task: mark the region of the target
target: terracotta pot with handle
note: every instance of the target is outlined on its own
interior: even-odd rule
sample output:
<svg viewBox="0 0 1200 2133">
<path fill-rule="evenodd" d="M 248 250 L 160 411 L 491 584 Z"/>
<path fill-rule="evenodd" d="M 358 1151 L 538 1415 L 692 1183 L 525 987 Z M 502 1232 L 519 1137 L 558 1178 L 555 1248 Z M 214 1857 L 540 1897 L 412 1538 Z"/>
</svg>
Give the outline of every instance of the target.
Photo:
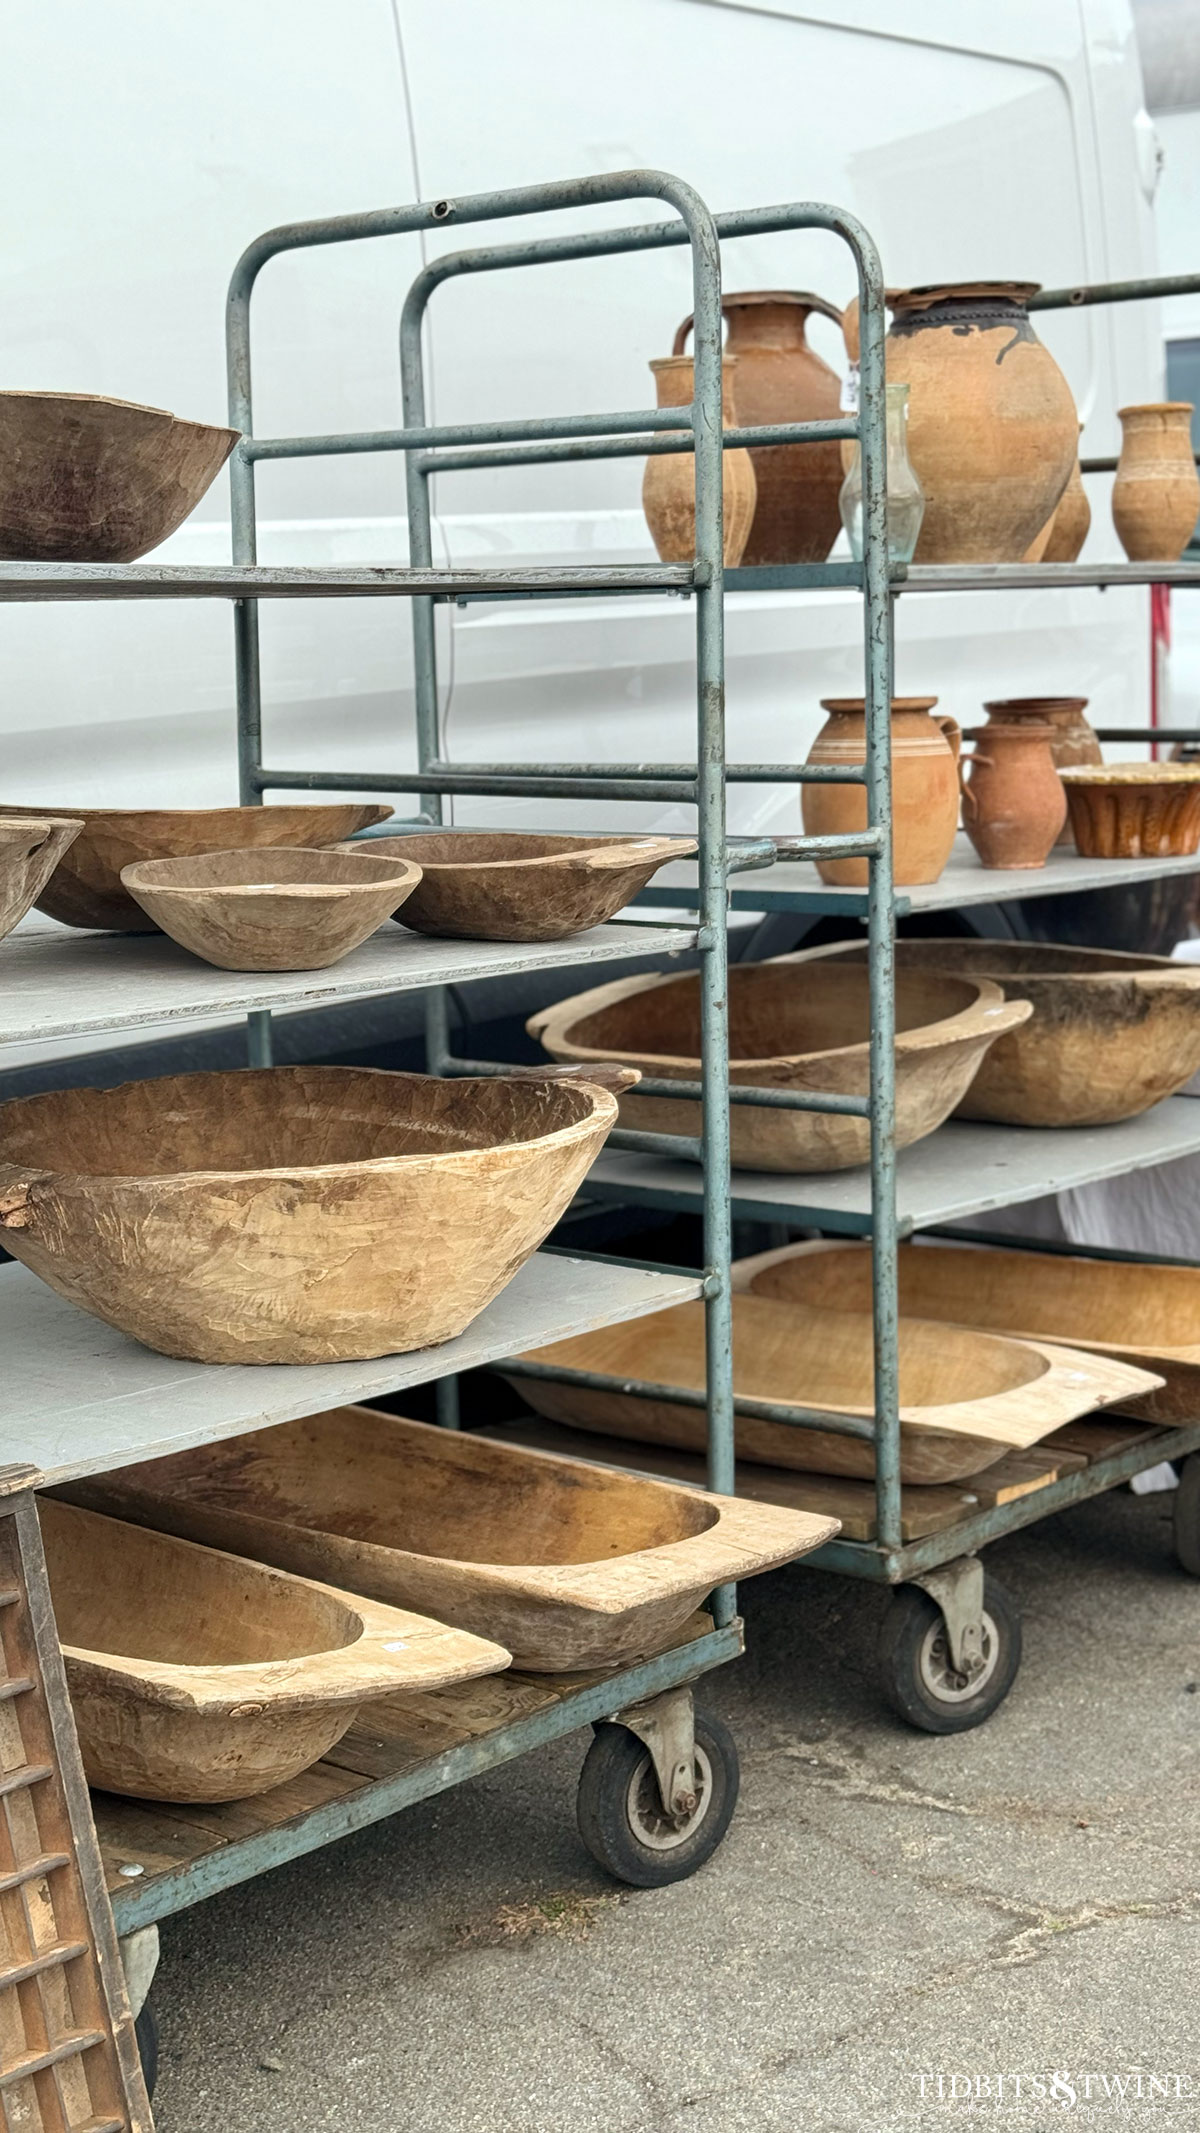
<svg viewBox="0 0 1200 2133">
<path fill-rule="evenodd" d="M 937 697 L 892 699 L 893 863 L 897 887 L 936 882 L 950 857 L 958 821 L 959 798 L 957 761 L 961 729 L 952 717 L 934 714 Z M 853 832 L 867 827 L 866 791 L 860 784 L 808 783 L 802 786 L 802 817 L 805 834 L 822 835 Z M 866 756 L 865 699 L 822 699 L 828 718 L 807 757 L 809 763 L 837 765 L 863 764 Z M 833 886 L 865 887 L 869 864 L 866 857 L 817 861 L 820 877 Z"/>
<path fill-rule="evenodd" d="M 693 453 L 658 453 L 647 457 L 642 489 L 643 511 L 660 560 L 670 563 L 694 561 L 695 554 L 695 481 Z M 722 495 L 724 516 L 723 559 L 727 569 L 741 561 L 754 513 L 756 493 L 755 476 L 749 452 L 738 447 L 723 453 Z M 694 369 L 692 357 L 677 354 L 651 361 L 659 407 L 688 406 L 694 398 Z M 722 359 L 722 418 L 725 429 L 736 426 L 733 396 L 735 358 Z"/>
<path fill-rule="evenodd" d="M 722 309 L 728 324 L 727 352 L 738 364 L 735 391 L 739 423 L 746 427 L 832 418 L 839 416 L 841 388 L 838 376 L 807 343 L 804 326 L 814 311 L 841 325 L 842 313 L 835 305 L 809 291 L 769 290 L 723 295 Z M 764 447 L 750 450 L 757 486 L 756 511 L 741 561 L 748 566 L 825 561 L 840 530 L 838 499 L 842 478 L 841 452 L 836 442 Z M 694 320 L 689 314 L 675 335 L 674 354 L 682 354 Z"/>
<path fill-rule="evenodd" d="M 1085 714 L 1089 699 L 1036 697 L 1025 699 L 990 700 L 983 705 L 990 725 L 1012 726 L 1025 723 L 1050 726 L 1051 731 L 1050 754 L 1056 770 L 1078 765 L 1098 765 L 1104 761 L 1101 746 Z M 1056 840 L 1056 846 L 1074 848 L 1074 835 L 1068 819 Z"/>
<path fill-rule="evenodd" d="M 1066 819 L 1067 797 L 1051 757 L 1052 730 L 1049 725 L 1022 722 L 1011 725 L 990 724 L 967 735 L 987 744 L 961 759 L 964 829 L 986 869 L 1034 869 L 1043 867 Z"/>
</svg>

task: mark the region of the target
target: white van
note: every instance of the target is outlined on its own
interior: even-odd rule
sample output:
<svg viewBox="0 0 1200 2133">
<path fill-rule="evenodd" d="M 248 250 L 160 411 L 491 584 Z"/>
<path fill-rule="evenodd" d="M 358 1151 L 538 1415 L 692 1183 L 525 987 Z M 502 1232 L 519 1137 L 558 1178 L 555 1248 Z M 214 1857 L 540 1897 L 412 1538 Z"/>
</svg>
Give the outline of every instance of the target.
<svg viewBox="0 0 1200 2133">
<path fill-rule="evenodd" d="M 648 164 L 686 177 L 715 210 L 808 197 L 850 207 L 875 235 L 890 283 L 1000 276 L 1058 285 L 1154 272 L 1152 182 L 1132 21 L 1123 0 L 567 0 L 40 0 L 35 9 L 7 0 L 0 384 L 102 391 L 224 421 L 223 298 L 233 263 L 250 237 L 285 220 Z M 224 603 L 5 607 L 0 627 L 2 793 L 15 802 L 211 804 L 235 798 L 231 621 Z M 479 605 L 439 612 L 448 751 L 463 759 L 686 758 L 694 744 L 691 614 L 686 602 L 655 599 Z M 429 329 L 433 412 L 450 421 L 651 405 L 650 358 L 665 352 L 689 304 L 687 255 L 682 250 L 469 278 L 434 295 Z M 901 690 L 936 693 L 966 723 L 986 696 L 1065 691 L 1089 696 L 1097 719 L 1128 724 L 1147 715 L 1148 593 L 1131 590 L 915 598 L 901 605 L 896 669 Z M 293 255 L 268 266 L 254 300 L 256 426 L 262 435 L 398 424 L 397 311 L 426 242 L 414 236 Z M 405 602 L 266 603 L 263 618 L 267 759 L 281 764 L 394 770 L 414 761 Z M 637 460 L 442 476 L 436 498 L 442 551 L 452 559 L 649 558 Z M 735 594 L 728 609 L 730 756 L 745 760 L 803 756 L 819 721 L 818 697 L 860 686 L 860 606 L 849 593 Z M 402 464 L 379 455 L 261 467 L 262 561 L 405 560 Z M 1161 393 L 1162 330 L 1153 305 L 1137 304 L 1039 320 L 1076 393 L 1091 454 L 1117 449 L 1116 406 Z M 726 248 L 726 287 L 806 287 L 844 304 L 854 289 L 849 253 L 829 234 L 748 238 Z M 224 475 L 160 560 L 229 560 L 227 483 Z M 797 791 L 738 787 L 730 795 L 734 828 L 794 829 Z M 457 820 L 548 820 L 544 803 L 458 801 Z M 1092 480 L 1092 554 L 1113 551 L 1105 482 Z M 559 821 L 632 821 L 631 809 L 559 803 Z M 835 326 L 815 318 L 812 341 L 836 367 L 844 362 Z M 481 243 L 551 228 L 547 219 L 479 228 Z M 682 827 L 681 810 L 645 805 L 638 820 Z M 635 220 L 659 210 L 636 204 L 589 220 Z M 462 227 L 429 248 L 476 242 Z"/>
</svg>

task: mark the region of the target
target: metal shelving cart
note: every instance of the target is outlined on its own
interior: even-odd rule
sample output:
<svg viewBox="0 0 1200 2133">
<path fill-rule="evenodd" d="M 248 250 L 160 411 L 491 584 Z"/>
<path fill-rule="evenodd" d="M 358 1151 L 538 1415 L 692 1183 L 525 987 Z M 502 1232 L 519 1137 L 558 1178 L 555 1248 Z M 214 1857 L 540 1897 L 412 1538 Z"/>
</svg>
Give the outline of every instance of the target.
<svg viewBox="0 0 1200 2133">
<path fill-rule="evenodd" d="M 231 463 L 234 563 L 223 569 L 138 565 L 0 564 L 0 601 L 225 598 L 233 603 L 241 799 L 254 804 L 271 788 L 419 792 L 436 822 L 445 793 L 684 799 L 698 811 L 698 924 L 609 924 L 561 943 L 535 948 L 378 936 L 330 973 L 236 976 L 188 961 L 166 939 L 69 935 L 33 921 L 4 947 L 6 1043 L 46 1042 L 209 1015 L 246 1017 L 249 1065 L 271 1064 L 271 1010 L 383 991 L 428 993 L 431 1069 L 446 1069 L 444 987 L 507 973 L 698 950 L 703 986 L 703 1132 L 705 1269 L 691 1274 L 550 1251 L 538 1253 L 460 1339 L 426 1352 L 345 1365 L 213 1369 L 156 1355 L 75 1309 L 17 1265 L 0 1278 L 0 1338 L 11 1417 L 5 1449 L 44 1488 L 331 1406 L 429 1383 L 576 1333 L 703 1296 L 707 1313 L 709 1485 L 733 1488 L 725 925 L 729 871 L 774 860 L 767 842 L 727 848 L 724 813 L 722 497 L 721 345 L 719 229 L 694 191 L 671 176 L 643 171 L 332 219 L 268 232 L 243 255 L 231 285 L 227 332 L 231 421 L 244 435 Z M 93 1805 L 110 1898 L 123 1948 L 172 1913 L 580 1727 L 597 1728 L 589 1759 L 592 1801 L 618 1786 L 625 1847 L 610 1854 L 592 1832 L 596 1855 L 627 1878 L 664 1882 L 692 1872 L 721 1840 L 736 1793 L 736 1752 L 718 1727 L 703 1743 L 718 1782 L 703 1782 L 690 1684 L 742 1648 L 733 1588 L 721 1588 L 675 1648 L 603 1676 L 503 1676 L 376 1706 L 319 1765 L 269 1794 L 221 1808 L 171 1808 L 101 1797 Z M 696 603 L 697 761 L 623 779 L 584 766 L 456 768 L 439 756 L 433 623 L 437 600 L 686 592 Z M 424 422 L 419 318 L 431 288 L 450 272 L 634 250 L 678 240 L 692 248 L 696 395 L 690 408 L 446 427 Z M 401 337 L 404 429 L 284 440 L 253 437 L 249 302 L 259 270 L 280 252 L 625 199 L 660 201 L 673 219 L 620 231 L 508 246 L 428 268 L 408 300 Z M 428 476 L 485 449 L 496 459 L 694 449 L 697 535 L 694 564 L 619 568 L 435 569 L 430 558 Z M 262 598 L 408 597 L 413 611 L 419 769 L 372 776 L 274 769 L 263 762 L 257 607 Z M 412 563 L 396 568 L 286 569 L 256 563 L 253 466 L 264 459 L 388 450 L 406 455 Z M 866 233 L 830 209 L 806 206 L 724 220 L 740 230 L 818 226 L 838 230 L 856 254 L 862 309 L 868 547 L 867 596 L 873 828 L 862 836 L 796 844 L 798 850 L 873 851 L 879 862 L 874 924 L 881 940 L 890 929 L 883 451 L 882 276 Z M 891 1049 L 889 962 L 874 973 L 876 1065 L 886 1091 Z M 613 1746 L 633 1735 L 646 1744 L 652 1798 L 644 1809 Z M 876 1166 L 882 1254 L 891 1234 L 887 1124 L 882 1112 Z M 859 435 L 857 421 L 780 426 L 778 439 Z M 621 1134 L 624 1153 L 655 1153 L 664 1136 Z M 0 2063 L 0 2085 L 26 2076 Z M 457 1419 L 447 1392 L 439 1419 Z"/>
</svg>

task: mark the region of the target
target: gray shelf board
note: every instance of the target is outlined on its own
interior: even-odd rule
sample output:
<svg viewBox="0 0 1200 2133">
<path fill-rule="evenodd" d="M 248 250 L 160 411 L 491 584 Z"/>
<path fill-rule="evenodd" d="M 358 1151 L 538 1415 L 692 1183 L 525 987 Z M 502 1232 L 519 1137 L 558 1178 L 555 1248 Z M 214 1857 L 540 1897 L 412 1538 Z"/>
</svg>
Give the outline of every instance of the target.
<svg viewBox="0 0 1200 2133">
<path fill-rule="evenodd" d="M 1105 1127 L 1050 1130 L 952 1122 L 897 1156 L 897 1214 L 902 1227 L 921 1228 L 967 1217 L 1200 1152 L 1200 1103 L 1174 1096 L 1135 1119 Z M 863 1233 L 870 1224 L 870 1173 L 864 1168 L 817 1176 L 734 1171 L 731 1201 L 735 1217 Z M 605 1198 L 695 1212 L 702 1201 L 700 1166 L 681 1161 L 614 1151 L 602 1153 L 589 1175 L 583 1191 Z"/>
<path fill-rule="evenodd" d="M 691 590 L 695 566 L 682 564 L 505 567 L 497 566 L 457 570 L 386 565 L 333 568 L 259 565 L 223 566 L 132 564 L 0 563 L 0 601 L 77 601 L 197 598 L 291 598 L 431 595 L 463 599 L 483 594 L 640 593 Z"/>
<path fill-rule="evenodd" d="M 983 867 L 965 835 L 959 832 L 948 866 L 935 884 L 897 889 L 895 902 L 898 916 L 1115 887 L 1200 871 L 1200 852 L 1184 858 L 1121 861 L 1082 859 L 1072 848 L 1053 851 L 1042 869 L 994 870 Z M 735 909 L 843 912 L 860 916 L 866 909 L 866 889 L 841 889 L 823 884 L 812 861 L 781 861 L 770 867 L 734 875 L 730 883 L 731 904 Z M 648 905 L 677 908 L 698 895 L 695 863 L 679 861 L 662 868 L 638 900 Z"/>
<path fill-rule="evenodd" d="M 531 944 L 438 940 L 411 933 L 390 922 L 331 970 L 267 974 L 224 973 L 188 954 L 165 936 L 84 933 L 27 922 L 0 945 L 0 1047 L 210 1016 L 236 1017 L 261 1009 L 321 1006 L 367 994 L 392 993 L 521 973 L 681 952 L 695 945 L 694 927 L 610 923 L 559 942 Z"/>
<path fill-rule="evenodd" d="M 0 1455 L 6 1461 L 29 1462 L 49 1485 L 229 1437 L 357 1400 L 390 1393 L 493 1362 L 523 1350 L 637 1317 L 694 1298 L 701 1292 L 699 1279 L 552 1254 L 536 1254 L 461 1338 L 434 1348 L 364 1362 L 285 1366 L 204 1365 L 160 1356 L 64 1300 L 22 1266 L 0 1267 L 0 1351 L 6 1381 Z"/>
<path fill-rule="evenodd" d="M 895 567 L 890 573 L 891 586 L 896 593 L 1098 587 L 1160 583 L 1181 587 L 1200 585 L 1200 563 L 1133 563 L 1115 558 L 1110 561 L 1081 564 L 912 565 Z M 738 567 L 725 571 L 725 586 L 728 593 L 859 587 L 862 582 L 862 565 L 842 559 L 824 564 Z"/>
</svg>

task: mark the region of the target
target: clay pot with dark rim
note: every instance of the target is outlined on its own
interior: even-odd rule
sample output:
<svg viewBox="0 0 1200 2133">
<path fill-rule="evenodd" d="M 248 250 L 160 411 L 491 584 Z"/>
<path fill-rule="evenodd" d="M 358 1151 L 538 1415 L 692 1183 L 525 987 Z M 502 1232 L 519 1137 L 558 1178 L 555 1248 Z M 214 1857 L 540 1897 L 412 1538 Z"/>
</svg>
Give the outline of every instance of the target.
<svg viewBox="0 0 1200 2133">
<path fill-rule="evenodd" d="M 927 500 L 914 558 L 917 563 L 1019 563 L 1039 540 L 1067 487 L 1076 455 L 1079 422 L 1070 388 L 1050 353 L 1037 338 L 1025 306 L 1037 283 L 977 282 L 887 292 L 893 316 L 886 343 L 887 379 L 910 384 L 909 453 Z"/>
<path fill-rule="evenodd" d="M 777 290 L 725 294 L 721 306 L 728 323 L 727 352 L 737 362 L 736 401 L 739 423 L 744 427 L 838 417 L 841 389 L 838 375 L 807 345 L 805 323 L 814 311 L 841 325 L 842 312 L 822 297 L 808 292 Z M 825 561 L 841 528 L 838 502 L 843 472 L 838 442 L 763 447 L 750 452 L 757 484 L 756 509 L 742 560 L 747 566 Z M 682 353 L 694 320 L 689 315 L 675 335 L 674 354 Z"/>
<path fill-rule="evenodd" d="M 896 886 L 928 885 L 938 879 L 950 855 L 959 819 L 958 757 L 960 730 L 953 717 L 933 715 L 937 697 L 892 699 L 893 865 Z M 867 826 L 866 792 L 860 784 L 806 783 L 800 788 L 804 833 L 824 835 L 860 831 Z M 845 765 L 865 762 L 865 699 L 821 699 L 828 718 L 807 757 L 809 763 Z M 833 886 L 862 887 L 868 883 L 868 859 L 817 860 L 821 880 Z"/>
<path fill-rule="evenodd" d="M 1170 562 L 1178 560 L 1190 539 L 1200 514 L 1200 491 L 1191 438 L 1191 403 L 1156 403 L 1119 409 L 1123 440 L 1112 496 L 1113 522 L 1128 559 L 1135 562 Z"/>
<path fill-rule="evenodd" d="M 667 563 L 692 562 L 695 557 L 695 485 L 693 453 L 658 453 L 647 457 L 642 489 L 643 511 L 660 560 Z M 724 451 L 722 486 L 724 519 L 723 560 L 727 569 L 741 560 L 754 515 L 756 486 L 750 452 L 740 448 Z M 694 369 L 692 357 L 675 354 L 649 363 L 655 377 L 658 407 L 688 406 L 694 398 Z M 722 359 L 722 417 L 724 428 L 736 427 L 733 396 L 734 358 Z"/>
<path fill-rule="evenodd" d="M 1056 770 L 1078 765 L 1100 764 L 1104 760 L 1100 742 L 1085 715 L 1088 699 L 1035 697 L 1026 699 L 992 700 L 983 706 L 990 723 L 1005 726 L 1027 723 L 1048 725 L 1051 729 L 1051 756 Z M 1069 818 L 1055 842 L 1058 847 L 1074 847 L 1074 837 Z"/>
<path fill-rule="evenodd" d="M 983 744 L 961 758 L 964 828 L 985 869 L 1022 870 L 1043 868 L 1067 817 L 1067 798 L 1050 753 L 1054 730 L 1048 724 L 1023 721 L 1008 725 L 992 723 L 965 736 Z"/>
</svg>

